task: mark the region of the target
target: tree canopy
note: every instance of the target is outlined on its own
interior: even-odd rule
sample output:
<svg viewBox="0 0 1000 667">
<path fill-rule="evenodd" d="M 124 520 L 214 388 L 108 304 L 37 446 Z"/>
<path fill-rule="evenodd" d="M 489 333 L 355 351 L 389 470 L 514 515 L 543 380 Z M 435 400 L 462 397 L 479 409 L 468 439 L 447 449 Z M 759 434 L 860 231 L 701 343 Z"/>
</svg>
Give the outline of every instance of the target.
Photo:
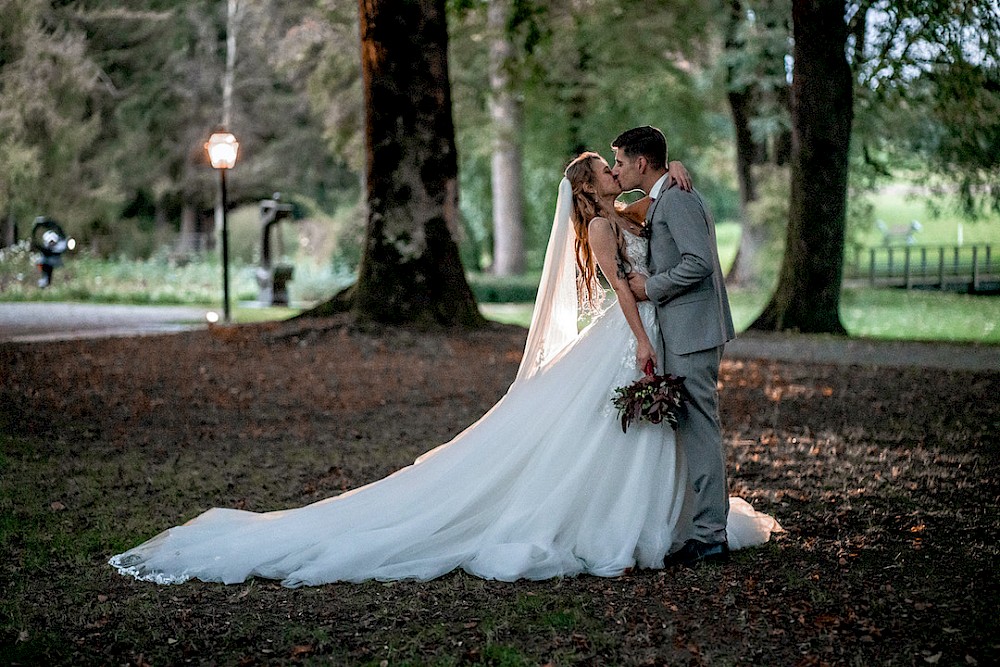
<svg viewBox="0 0 1000 667">
<path fill-rule="evenodd" d="M 47 213 L 61 219 L 83 243 L 94 245 L 120 228 L 157 224 L 176 232 L 184 219 L 210 233 L 214 185 L 201 146 L 222 118 L 223 76 L 226 65 L 227 3 L 218 0 L 110 2 L 69 3 L 40 0 L 9 0 L 0 29 L 0 217 L 10 236 L 11 223 Z M 519 112 L 525 263 L 528 269 L 540 266 L 561 168 L 581 149 L 609 152 L 607 144 L 623 127 L 650 123 L 666 131 L 672 156 L 685 160 L 719 219 L 756 219 L 740 207 L 752 198 L 754 170 L 766 163 L 788 174 L 794 61 L 792 15 L 806 0 L 593 1 L 506 0 L 504 84 Z M 852 182 L 878 183 L 898 170 L 921 177 L 942 191 L 957 194 L 969 216 L 999 208 L 1000 8 L 997 0 L 867 0 L 835 3 L 853 88 L 851 139 L 846 152 Z M 355 215 L 365 198 L 365 116 L 357 3 L 350 0 L 231 0 L 241 7 L 233 63 L 231 121 L 243 148 L 229 191 L 235 203 L 254 202 L 279 190 L 307 207 L 356 218 L 345 233 L 363 237 L 364 215 Z M 483 268 L 494 260 L 492 161 L 496 128 L 490 118 L 490 3 L 467 0 L 446 2 L 448 78 L 456 151 L 458 212 L 452 229 L 466 268 Z"/>
</svg>

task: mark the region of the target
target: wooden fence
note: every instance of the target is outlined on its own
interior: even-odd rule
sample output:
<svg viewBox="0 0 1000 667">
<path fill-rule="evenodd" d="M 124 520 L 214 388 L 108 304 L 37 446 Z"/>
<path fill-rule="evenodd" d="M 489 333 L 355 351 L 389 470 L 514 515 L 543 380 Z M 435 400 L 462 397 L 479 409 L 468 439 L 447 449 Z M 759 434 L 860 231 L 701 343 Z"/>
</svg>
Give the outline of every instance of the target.
<svg viewBox="0 0 1000 667">
<path fill-rule="evenodd" d="M 1000 261 L 990 244 L 971 244 L 967 245 L 893 245 L 857 249 L 845 264 L 844 277 L 846 283 L 863 284 L 876 287 L 934 288 L 975 292 L 1000 290 Z"/>
</svg>

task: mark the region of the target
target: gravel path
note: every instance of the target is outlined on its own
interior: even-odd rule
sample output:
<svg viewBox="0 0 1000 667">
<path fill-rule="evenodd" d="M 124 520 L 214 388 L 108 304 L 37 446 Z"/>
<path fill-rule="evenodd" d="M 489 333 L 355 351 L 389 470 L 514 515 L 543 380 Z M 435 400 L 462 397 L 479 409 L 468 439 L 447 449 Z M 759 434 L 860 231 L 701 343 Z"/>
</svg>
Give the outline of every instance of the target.
<svg viewBox="0 0 1000 667">
<path fill-rule="evenodd" d="M 0 303 L 0 342 L 31 342 L 155 334 L 182 331 L 205 326 L 207 309 L 185 306 L 148 306 L 70 303 L 29 303 Z"/>
</svg>

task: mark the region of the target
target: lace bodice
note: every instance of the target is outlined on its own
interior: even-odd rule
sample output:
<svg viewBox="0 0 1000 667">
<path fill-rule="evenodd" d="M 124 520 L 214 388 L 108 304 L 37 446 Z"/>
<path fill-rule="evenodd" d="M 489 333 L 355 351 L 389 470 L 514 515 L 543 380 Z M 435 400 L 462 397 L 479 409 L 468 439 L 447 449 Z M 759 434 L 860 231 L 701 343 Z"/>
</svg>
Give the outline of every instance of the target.
<svg viewBox="0 0 1000 667">
<path fill-rule="evenodd" d="M 622 228 L 624 243 L 625 246 L 624 251 L 632 270 L 648 276 L 647 256 L 648 254 L 648 243 L 647 239 L 632 233 L 626 229 Z"/>
</svg>

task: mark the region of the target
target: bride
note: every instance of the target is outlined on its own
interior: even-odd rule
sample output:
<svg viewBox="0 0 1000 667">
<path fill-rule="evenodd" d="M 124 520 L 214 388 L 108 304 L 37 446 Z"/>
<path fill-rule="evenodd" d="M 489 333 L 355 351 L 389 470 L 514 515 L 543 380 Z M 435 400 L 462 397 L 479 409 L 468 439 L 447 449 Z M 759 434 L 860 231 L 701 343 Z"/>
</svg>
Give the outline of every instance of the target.
<svg viewBox="0 0 1000 667">
<path fill-rule="evenodd" d="M 634 301 L 623 274 L 645 270 L 646 244 L 640 225 L 615 210 L 614 200 L 622 192 L 603 157 L 585 152 L 566 167 L 524 355 L 509 392 L 474 424 L 454 438 L 382 480 L 300 508 L 262 513 L 215 508 L 109 560 L 121 573 L 162 584 L 199 580 L 237 584 L 253 576 L 275 579 L 290 587 L 341 581 L 431 579 L 459 568 L 478 577 L 507 581 L 577 575 L 618 576 L 630 568 L 663 568 L 664 556 L 686 540 L 683 516 L 686 485 L 672 430 L 664 424 L 638 423 L 623 433 L 611 402 L 615 388 L 639 379 L 636 355 L 658 337 L 652 303 Z M 727 532 L 731 549 L 766 543 L 778 522 L 732 497 Z M 597 268 L 605 275 L 618 298 L 618 306 L 603 307 Z M 588 326 L 578 332 L 579 306 L 594 316 Z"/>
</svg>

